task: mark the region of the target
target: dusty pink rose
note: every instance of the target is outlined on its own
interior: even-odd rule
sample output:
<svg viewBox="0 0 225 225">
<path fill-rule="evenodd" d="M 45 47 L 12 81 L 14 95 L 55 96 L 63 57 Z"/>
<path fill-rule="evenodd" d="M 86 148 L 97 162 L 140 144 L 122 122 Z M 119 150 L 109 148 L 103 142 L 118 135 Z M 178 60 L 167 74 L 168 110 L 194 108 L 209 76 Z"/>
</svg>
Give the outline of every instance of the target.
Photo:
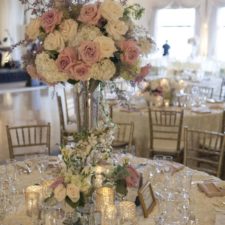
<svg viewBox="0 0 225 225">
<path fill-rule="evenodd" d="M 89 76 L 90 66 L 82 62 L 77 62 L 79 63 L 74 63 L 70 68 L 70 74 L 69 76 L 71 79 L 80 80 L 84 81 L 89 79 Z"/>
<path fill-rule="evenodd" d="M 140 54 L 140 50 L 136 42 L 132 40 L 124 40 L 126 41 L 121 41 L 120 43 L 120 47 L 123 53 L 121 56 L 121 59 L 122 61 L 127 63 L 131 65 L 135 63 L 137 60 Z"/>
<path fill-rule="evenodd" d="M 126 168 L 129 174 L 130 175 L 126 177 L 126 183 L 128 187 L 138 187 L 139 185 L 140 176 L 136 170 L 131 166 L 130 165 L 126 167 L 128 168 Z"/>
<path fill-rule="evenodd" d="M 78 18 L 78 20 L 84 23 L 86 23 L 92 25 L 97 25 L 101 17 L 100 11 L 97 4 L 87 4 L 89 5 L 84 5 L 81 9 L 80 14 Z"/>
<path fill-rule="evenodd" d="M 64 49 L 59 55 L 56 61 L 56 64 L 60 72 L 68 72 L 71 65 L 75 63 L 76 63 L 77 59 L 77 52 L 75 48 L 70 48 L 68 47 Z"/>
<path fill-rule="evenodd" d="M 141 68 L 141 69 L 140 73 L 136 76 L 135 81 L 135 82 L 139 82 L 143 80 L 145 76 L 149 74 L 151 66 L 149 64 L 145 66 Z"/>
<path fill-rule="evenodd" d="M 41 17 L 41 25 L 45 31 L 45 32 L 49 33 L 54 31 L 52 30 L 54 30 L 56 25 L 60 24 L 60 23 L 62 19 L 63 14 L 62 12 L 57 10 L 58 9 L 53 9 L 51 10 L 50 10 L 44 13 Z"/>
<path fill-rule="evenodd" d="M 60 184 L 64 183 L 64 177 L 58 177 L 50 186 L 50 188 L 54 189 Z"/>
<path fill-rule="evenodd" d="M 97 62 L 100 58 L 100 47 L 98 43 L 97 42 L 89 41 L 85 41 L 83 42 L 82 42 L 78 49 L 79 58 L 84 62 L 89 65 L 91 65 Z"/>
</svg>

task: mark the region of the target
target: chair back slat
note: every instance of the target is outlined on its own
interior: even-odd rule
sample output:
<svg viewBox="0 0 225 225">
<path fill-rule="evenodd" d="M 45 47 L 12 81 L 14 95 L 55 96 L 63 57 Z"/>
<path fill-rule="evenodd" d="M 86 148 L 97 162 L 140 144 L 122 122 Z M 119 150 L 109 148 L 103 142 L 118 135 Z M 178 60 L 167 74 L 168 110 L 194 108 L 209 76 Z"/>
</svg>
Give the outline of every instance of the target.
<svg viewBox="0 0 225 225">
<path fill-rule="evenodd" d="M 19 155 L 24 155 L 29 153 L 31 154 L 35 154 L 39 152 L 27 152 L 25 153 L 16 151 L 16 149 L 20 151 L 22 150 L 21 147 L 31 147 L 40 146 L 45 147 L 48 149 L 48 153 L 50 153 L 50 123 L 43 125 L 38 125 L 20 126 L 12 127 L 6 126 L 9 148 L 10 158 L 13 158 Z"/>
<path fill-rule="evenodd" d="M 198 168 L 199 170 L 206 171 L 213 171 L 212 175 L 216 173 L 216 176 L 220 177 L 222 172 L 222 168 L 224 152 L 224 134 L 222 133 L 207 131 L 188 129 L 186 126 L 184 129 L 184 138 L 185 144 L 184 161 L 185 165 L 186 165 L 192 168 Z"/>
<path fill-rule="evenodd" d="M 134 124 L 133 122 L 129 123 L 115 123 L 117 127 L 117 130 L 115 134 L 115 142 L 122 142 L 127 143 L 128 147 L 128 151 L 132 150 L 131 149 L 132 144 L 133 140 Z"/>
<path fill-rule="evenodd" d="M 154 151 L 155 151 L 154 146 L 154 139 L 162 140 L 175 141 L 177 142 L 176 147 L 177 152 L 180 148 L 180 141 L 182 128 L 183 118 L 183 110 L 179 110 L 173 111 L 175 110 L 154 109 L 149 108 L 149 117 L 150 137 L 150 149 Z"/>
</svg>

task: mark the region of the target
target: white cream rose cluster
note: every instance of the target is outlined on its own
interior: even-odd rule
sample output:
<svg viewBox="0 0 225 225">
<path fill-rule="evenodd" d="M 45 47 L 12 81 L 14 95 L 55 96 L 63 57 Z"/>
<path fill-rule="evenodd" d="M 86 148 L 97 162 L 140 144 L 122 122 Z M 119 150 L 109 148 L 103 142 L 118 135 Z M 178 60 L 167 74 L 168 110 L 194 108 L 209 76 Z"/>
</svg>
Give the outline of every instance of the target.
<svg viewBox="0 0 225 225">
<path fill-rule="evenodd" d="M 109 59 L 105 59 L 100 62 L 93 65 L 90 72 L 92 77 L 97 80 L 108 80 L 112 78 L 116 71 L 116 68 L 113 62 Z"/>
<path fill-rule="evenodd" d="M 55 62 L 54 60 L 50 58 L 48 54 L 44 52 L 42 52 L 36 56 L 35 63 L 37 71 L 37 73 L 41 75 L 48 83 L 55 83 L 68 80 L 68 77 L 66 73 L 60 72 L 59 72 Z"/>
<path fill-rule="evenodd" d="M 65 44 L 63 38 L 63 37 L 59 31 L 54 31 L 54 32 L 49 34 L 46 38 L 44 42 L 44 48 L 47 50 L 52 50 L 61 51 L 65 48 Z"/>
<path fill-rule="evenodd" d="M 118 20 L 119 21 L 115 21 L 109 22 L 106 26 L 106 30 L 110 35 L 111 36 L 116 40 L 118 41 L 121 40 L 128 30 L 128 26 L 124 21 Z"/>
<path fill-rule="evenodd" d="M 101 14 L 106 20 L 111 21 L 116 21 L 123 16 L 124 10 L 121 4 L 115 1 L 111 0 L 106 0 L 101 4 L 100 9 Z"/>
<path fill-rule="evenodd" d="M 80 45 L 82 43 L 80 42 L 87 41 L 92 41 L 97 37 L 101 35 L 102 35 L 102 34 L 99 28 L 95 26 L 88 25 L 84 25 L 79 28 L 75 39 L 71 42 L 71 46 L 75 47 Z"/>
<path fill-rule="evenodd" d="M 97 37 L 96 37 L 94 41 L 98 43 L 100 47 L 100 57 L 101 59 L 106 58 L 112 57 L 114 52 L 118 50 L 116 49 L 114 41 L 110 38 L 105 36 L 99 36 Z"/>
<path fill-rule="evenodd" d="M 75 38 L 77 34 L 78 27 L 78 23 L 75 20 L 71 19 L 66 19 L 68 20 L 64 20 L 60 25 L 60 32 L 65 42 L 69 42 L 69 43 L 73 41 Z"/>
<path fill-rule="evenodd" d="M 27 25 L 25 29 L 25 33 L 29 39 L 34 40 L 39 36 L 40 32 L 41 19 L 39 18 L 35 19 L 32 19 L 28 25 Z"/>
</svg>

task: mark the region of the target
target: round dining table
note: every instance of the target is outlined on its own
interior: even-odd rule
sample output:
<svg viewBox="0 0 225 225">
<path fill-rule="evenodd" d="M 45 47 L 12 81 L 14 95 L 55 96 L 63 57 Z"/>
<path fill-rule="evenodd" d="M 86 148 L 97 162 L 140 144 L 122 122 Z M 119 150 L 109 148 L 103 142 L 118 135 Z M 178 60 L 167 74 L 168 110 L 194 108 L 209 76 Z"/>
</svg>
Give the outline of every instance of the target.
<svg viewBox="0 0 225 225">
<path fill-rule="evenodd" d="M 136 150 L 135 151 L 137 156 L 142 157 L 149 157 L 150 136 L 148 107 L 143 106 L 135 108 L 135 106 L 129 109 L 123 108 L 119 106 L 115 105 L 112 112 L 113 122 L 118 123 L 125 123 L 134 122 L 134 131 L 133 136 Z M 186 126 L 189 128 L 194 129 L 213 131 L 220 132 L 222 128 L 223 110 L 225 104 L 218 104 L 213 103 L 209 104 L 208 103 L 206 108 L 202 108 L 184 109 L 183 127 Z M 180 107 L 165 107 L 164 110 L 180 110 Z"/>
<path fill-rule="evenodd" d="M 190 199 L 190 210 L 192 217 L 192 222 L 187 224 L 208 225 L 224 225 L 225 217 L 225 208 L 224 204 L 225 200 L 225 196 L 215 197 L 207 197 L 206 194 L 199 190 L 198 184 L 208 182 L 212 182 L 219 187 L 223 189 L 225 188 L 225 182 L 216 177 L 208 175 L 208 174 L 185 167 L 181 167 L 183 168 L 177 171 L 171 175 L 170 180 L 177 180 L 182 179 L 187 172 L 190 172 L 192 175 L 191 185 L 189 193 Z M 150 180 L 155 194 L 157 191 L 157 186 L 155 186 L 155 182 L 154 177 L 150 175 L 153 170 L 155 170 L 158 164 L 158 161 L 144 158 L 137 157 L 130 154 L 117 153 L 113 156 L 117 163 L 122 163 L 126 158 L 132 166 L 135 167 L 138 172 L 143 174 L 143 184 Z M 24 199 L 24 195 L 21 191 L 20 195 L 20 199 L 19 203 L 14 199 L 15 202 L 11 202 L 14 209 L 9 211 L 0 218 L 0 225 L 31 225 L 31 217 L 27 216 L 26 213 Z M 141 206 L 138 206 L 136 209 L 137 225 L 155 225 L 157 217 L 159 213 L 160 207 L 157 199 L 155 206 L 149 215 L 148 218 L 144 218 L 143 213 Z M 17 177 L 18 185 L 23 189 L 30 185 L 40 182 L 40 174 L 37 170 L 33 170 L 31 173 L 27 173 L 21 174 Z M 161 161 L 161 165 L 168 165 L 168 161 Z M 167 184 L 164 179 L 160 184 L 165 186 L 166 188 Z M 131 198 L 136 196 L 131 194 Z M 172 164 L 174 162 L 169 162 Z M 176 185 L 174 187 L 176 190 Z M 128 193 L 129 196 L 130 189 Z"/>
</svg>

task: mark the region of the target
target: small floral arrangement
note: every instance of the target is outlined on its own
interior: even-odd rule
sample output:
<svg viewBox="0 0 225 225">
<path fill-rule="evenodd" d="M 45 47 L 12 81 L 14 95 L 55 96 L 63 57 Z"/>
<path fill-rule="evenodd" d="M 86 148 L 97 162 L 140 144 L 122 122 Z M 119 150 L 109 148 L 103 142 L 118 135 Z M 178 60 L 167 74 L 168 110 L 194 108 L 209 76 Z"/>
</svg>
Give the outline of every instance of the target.
<svg viewBox="0 0 225 225">
<path fill-rule="evenodd" d="M 78 206 L 84 206 L 86 200 L 95 189 L 93 182 L 96 174 L 96 167 L 100 164 L 105 164 L 108 169 L 101 174 L 104 179 L 102 184 L 108 186 L 115 186 L 117 192 L 124 195 L 127 195 L 127 187 L 137 187 L 139 184 L 139 175 L 133 167 L 126 162 L 122 165 L 113 165 L 110 155 L 111 153 L 111 144 L 113 140 L 114 127 L 107 126 L 95 129 L 91 132 L 78 133 L 74 135 L 77 142 L 76 147 L 70 147 L 66 146 L 61 149 L 62 157 L 64 163 L 60 174 L 50 186 L 51 192 L 51 196 L 45 200 L 47 201 L 60 202 L 65 201 L 72 207 L 74 208 Z"/>
<path fill-rule="evenodd" d="M 120 2 L 125 3 L 126 1 L 105 0 L 101 2 L 82 4 L 72 3 L 72 1 L 61 1 L 55 0 L 55 3 L 64 2 L 66 4 L 50 4 L 52 3 L 45 4 L 44 2 L 32 4 L 27 0 L 19 0 L 24 4 L 28 4 L 28 9 L 32 9 L 32 14 L 36 16 L 26 27 L 26 43 L 38 43 L 38 49 L 31 55 L 24 57 L 27 71 L 31 76 L 42 80 L 50 84 L 67 81 L 73 84 L 77 82 L 90 80 L 99 81 L 111 80 L 120 76 L 129 80 L 139 80 L 149 73 L 150 65 L 141 65 L 141 60 L 142 56 L 149 54 L 153 46 L 153 42 L 146 32 L 139 32 L 138 27 L 134 25 L 132 18 L 139 19 L 144 11 L 138 4 L 126 6 Z"/>
<path fill-rule="evenodd" d="M 166 78 L 162 79 L 154 80 L 148 83 L 143 90 L 142 93 L 149 93 L 150 95 L 157 96 L 161 96 L 165 99 L 170 99 L 173 97 L 174 93 L 174 92 L 178 92 L 183 89 L 184 89 L 185 86 L 184 81 L 180 80 L 181 81 L 178 81 L 174 79 L 164 79 Z"/>
</svg>

